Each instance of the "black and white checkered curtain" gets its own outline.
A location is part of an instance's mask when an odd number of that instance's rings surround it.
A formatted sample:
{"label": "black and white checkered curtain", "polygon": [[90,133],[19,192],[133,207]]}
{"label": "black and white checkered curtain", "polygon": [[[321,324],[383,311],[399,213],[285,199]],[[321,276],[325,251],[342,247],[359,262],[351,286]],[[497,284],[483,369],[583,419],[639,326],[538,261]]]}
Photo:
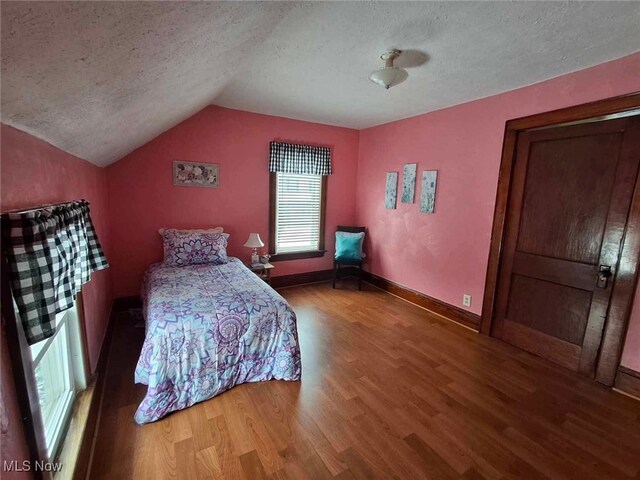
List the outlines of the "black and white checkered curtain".
{"label": "black and white checkered curtain", "polygon": [[303,174],[316,175],[332,175],[331,156],[331,150],[327,147],[318,147],[306,145],[292,144],[277,142],[270,142],[270,149],[269,171],[273,172]]}
{"label": "black and white checkered curtain", "polygon": [[11,286],[28,343],[33,344],[55,334],[55,316],[73,305],[76,296],[83,284],[89,281],[92,272],[106,268],[108,264],[96,235],[90,216],[89,202],[82,200],[59,205],[45,207],[24,212],[3,214],[3,240],[10,271]]}

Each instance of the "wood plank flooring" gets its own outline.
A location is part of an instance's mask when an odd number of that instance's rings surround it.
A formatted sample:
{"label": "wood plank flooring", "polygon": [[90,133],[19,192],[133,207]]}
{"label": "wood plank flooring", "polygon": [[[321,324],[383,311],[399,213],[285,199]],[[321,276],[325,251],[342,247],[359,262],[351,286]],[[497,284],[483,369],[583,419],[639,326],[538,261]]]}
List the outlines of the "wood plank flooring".
{"label": "wood plank flooring", "polygon": [[133,372],[144,334],[125,313],[116,324],[110,354],[102,413],[90,479],[296,479],[532,479],[640,479],[640,403],[495,339],[482,336],[367,285],[361,293],[348,283],[335,291],[326,283],[285,289],[280,291],[297,312],[303,360],[302,382],[270,382],[241,385],[217,397],[140,428],[132,418],[146,387],[133,384]]}

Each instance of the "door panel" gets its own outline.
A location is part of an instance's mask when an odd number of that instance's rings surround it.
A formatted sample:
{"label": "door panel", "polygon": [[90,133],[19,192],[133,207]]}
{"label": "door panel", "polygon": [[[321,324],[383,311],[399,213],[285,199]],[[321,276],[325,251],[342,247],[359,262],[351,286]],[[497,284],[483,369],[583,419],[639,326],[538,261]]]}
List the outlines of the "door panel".
{"label": "door panel", "polygon": [[594,267],[591,265],[574,262],[529,254],[517,252],[514,255],[514,269],[523,275],[534,278],[543,279],[562,285],[567,285],[586,290],[591,290],[593,286],[593,280],[596,273]]}
{"label": "door panel", "polygon": [[537,142],[535,136],[531,139],[517,251],[592,264],[597,263],[600,253],[602,239],[608,214],[609,202],[614,185],[616,165],[609,160],[617,157],[622,133],[616,132],[611,134],[576,137],[546,141],[541,137]]}
{"label": "door panel", "polygon": [[526,350],[539,356],[550,360],[566,368],[576,371],[579,369],[582,348],[573,344],[556,339],[553,341],[548,341],[550,337],[536,330],[505,319],[502,326],[503,339],[524,350]]}
{"label": "door panel", "polygon": [[613,283],[610,279],[598,285],[599,271],[602,265],[609,266],[611,276],[615,274],[627,217],[636,180],[640,154],[631,142],[640,132],[638,117],[523,132],[518,138],[506,223],[504,245],[500,266],[496,302],[496,316],[491,334],[508,342],[587,375],[593,376]]}
{"label": "door panel", "polygon": [[579,346],[582,346],[588,316],[592,298],[592,292],[521,275],[513,274],[506,317],[513,321],[552,336]]}

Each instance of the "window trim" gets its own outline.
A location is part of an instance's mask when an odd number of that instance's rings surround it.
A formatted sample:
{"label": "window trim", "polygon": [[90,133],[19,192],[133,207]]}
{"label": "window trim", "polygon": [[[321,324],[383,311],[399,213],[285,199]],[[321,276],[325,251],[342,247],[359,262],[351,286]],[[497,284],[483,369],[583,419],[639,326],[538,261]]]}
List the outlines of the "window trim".
{"label": "window trim", "polygon": [[325,253],[325,233],[326,211],[327,176],[322,176],[321,183],[320,217],[318,250],[304,251],[275,254],[276,240],[276,212],[277,190],[277,172],[271,172],[269,182],[269,240],[268,249],[271,256],[271,261],[283,261],[322,257]]}
{"label": "window trim", "polygon": [[[55,412],[46,415],[44,410],[40,406],[43,422],[47,454],[50,460],[56,458],[61,450],[65,439],[65,432],[69,425],[73,410],[73,405],[78,393],[76,375],[73,362],[73,350],[70,331],[73,327],[68,317],[76,306],[75,303],[72,307],[56,315],[56,330],[53,336],[41,341],[43,344],[37,349],[33,349],[39,342],[31,346],[33,356],[34,350],[39,354],[34,355],[33,362],[34,375],[36,379],[36,386],[38,381],[36,371],[51,348],[61,348],[66,363],[61,365],[63,381],[65,390],[60,399],[53,408]],[[61,342],[54,347],[53,342]]]}

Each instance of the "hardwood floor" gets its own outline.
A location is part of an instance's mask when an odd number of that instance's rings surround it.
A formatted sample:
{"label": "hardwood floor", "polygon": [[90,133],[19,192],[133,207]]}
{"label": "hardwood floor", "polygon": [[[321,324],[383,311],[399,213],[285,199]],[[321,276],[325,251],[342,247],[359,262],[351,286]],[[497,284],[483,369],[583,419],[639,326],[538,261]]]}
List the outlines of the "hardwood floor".
{"label": "hardwood floor", "polygon": [[327,283],[285,289],[281,291],[297,312],[303,360],[303,382],[275,381],[238,386],[217,397],[140,428],[132,419],[145,387],[133,384],[133,372],[144,334],[124,313],[116,324],[109,360],[104,402],[90,479],[311,479],[503,479],[567,479],[594,480],[640,478],[640,403],[495,339],[472,332],[365,284],[362,293],[349,283],[334,291]]}

